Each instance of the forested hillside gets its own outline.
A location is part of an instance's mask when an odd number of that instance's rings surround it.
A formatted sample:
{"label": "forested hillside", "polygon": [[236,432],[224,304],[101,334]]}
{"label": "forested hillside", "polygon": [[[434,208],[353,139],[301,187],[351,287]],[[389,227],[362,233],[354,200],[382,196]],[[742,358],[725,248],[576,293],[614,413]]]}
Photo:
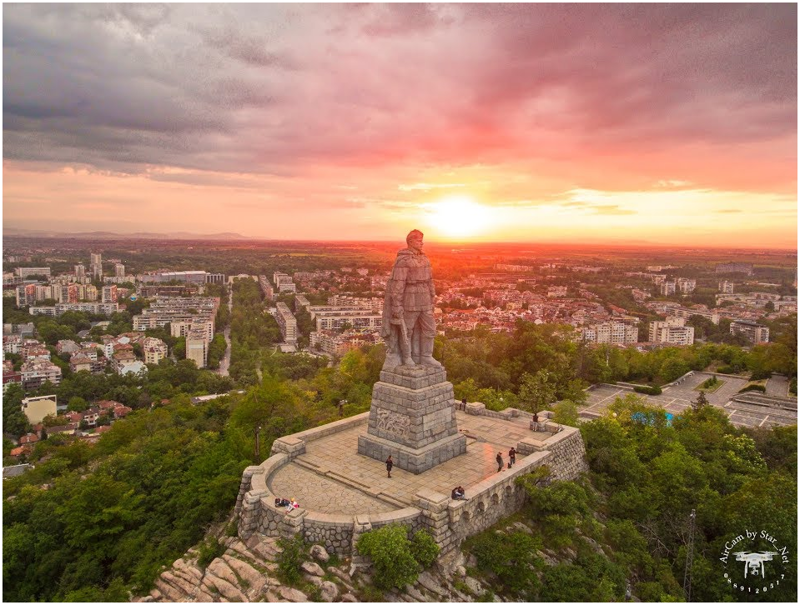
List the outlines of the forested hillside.
{"label": "forested hillside", "polygon": [[[71,375],[56,390],[61,401],[115,399],[136,408],[128,418],[116,421],[94,446],[54,436],[37,444],[30,458],[37,468],[4,483],[4,596],[6,600],[127,600],[128,591],[147,592],[162,565],[168,564],[200,540],[209,524],[224,520],[233,507],[243,468],[266,457],[274,438],[339,418],[337,404],[344,399],[347,416],[367,410],[384,356],[380,347],[350,352],[330,368],[314,356],[274,354],[262,345],[255,344],[260,353],[241,363],[257,362],[263,378],[244,392],[193,406],[189,396],[245,386],[194,367],[191,362],[165,360],[142,377]],[[721,600],[731,596],[717,562],[719,549],[731,532],[758,525],[796,547],[796,427],[755,430],[734,429],[717,409],[705,406],[667,422],[666,416],[632,399],[613,405],[606,417],[581,425],[592,473],[582,484],[531,484],[532,503],[523,518],[536,530],[524,536],[506,527],[511,542],[483,534],[466,545],[475,554],[479,573],[499,576],[512,598],[555,600],[622,598],[627,584],[642,599],[681,599],[689,511],[697,509],[693,574],[696,599]],[[726,344],[663,349],[651,353],[583,348],[558,327],[520,324],[513,335],[481,334],[462,340],[437,341],[437,356],[443,359],[458,396],[483,401],[491,407],[525,406],[537,388],[580,403],[583,388],[592,380],[653,378],[656,383],[711,364],[727,364],[745,373],[796,368],[796,344],[779,342],[747,351]],[[232,321],[240,347],[259,336],[234,309]],[[14,420],[21,394],[12,389],[4,400],[4,417]],[[792,599],[797,585],[787,581],[768,598]],[[254,381],[249,369],[244,383]]]}
{"label": "forested hillside", "polygon": [[[785,566],[786,579],[763,594],[733,592],[719,558],[727,541],[748,529],[768,532],[793,554],[797,546],[797,426],[743,431],[732,426],[720,411],[708,405],[688,412],[669,423],[664,412],[643,405],[635,395],[612,405],[606,417],[581,425],[591,471],[585,481],[547,483],[546,474],[530,475],[524,482],[532,501],[522,513],[468,540],[466,549],[476,557],[479,575],[492,579],[506,598],[531,601],[623,601],[627,589],[642,601],[686,600],[683,590],[692,510],[696,510],[693,563],[691,567],[692,601],[797,601],[796,562]],[[517,524],[521,520],[534,531]]]}

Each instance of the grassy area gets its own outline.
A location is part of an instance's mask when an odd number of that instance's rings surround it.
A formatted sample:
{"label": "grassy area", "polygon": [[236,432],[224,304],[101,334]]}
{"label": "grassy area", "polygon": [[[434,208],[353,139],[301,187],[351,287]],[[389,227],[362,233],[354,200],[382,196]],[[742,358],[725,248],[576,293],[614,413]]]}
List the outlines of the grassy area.
{"label": "grassy area", "polygon": [[694,388],[694,390],[702,391],[708,393],[712,393],[718,390],[721,386],[725,384],[725,381],[719,380],[717,376],[713,376]]}

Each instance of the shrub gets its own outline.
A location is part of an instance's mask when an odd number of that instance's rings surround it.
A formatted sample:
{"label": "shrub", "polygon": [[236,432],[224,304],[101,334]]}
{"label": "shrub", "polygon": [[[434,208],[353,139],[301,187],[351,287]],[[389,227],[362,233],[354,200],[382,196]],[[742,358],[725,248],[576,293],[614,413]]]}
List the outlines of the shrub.
{"label": "shrub", "polygon": [[764,385],[755,384],[751,384],[746,386],[738,391],[739,393],[743,393],[752,391],[756,391],[764,393],[767,391]]}
{"label": "shrub", "polygon": [[718,384],[719,381],[716,375],[715,375],[710,378],[704,381],[700,386],[702,389],[710,389],[714,387]]}
{"label": "shrub", "polygon": [[356,547],[359,554],[367,556],[371,559],[375,570],[374,579],[376,587],[383,589],[399,588],[415,582],[419,574],[419,565],[412,552],[411,543],[407,535],[407,529],[403,526],[394,524],[364,533],[359,537]]}
{"label": "shrub", "polygon": [[279,574],[286,583],[291,584],[298,582],[301,578],[300,566],[306,557],[306,546],[301,536],[297,535],[290,539],[286,539],[282,538],[278,540],[278,545],[282,549],[277,558]]}
{"label": "shrub", "polygon": [[431,535],[427,532],[423,530],[419,530],[413,535],[410,546],[412,554],[417,562],[424,568],[430,567],[437,558],[440,549]]}
{"label": "shrub", "polygon": [[634,386],[634,392],[650,395],[659,395],[662,393],[662,389],[658,386],[650,386],[643,385],[639,386]]}
{"label": "shrub", "polygon": [[729,365],[718,367],[717,372],[723,374],[733,374],[737,373],[737,369]]}
{"label": "shrub", "polygon": [[533,600],[538,592],[539,582],[535,568],[543,565],[535,553],[542,545],[540,538],[518,531],[508,534],[490,531],[486,531],[467,539],[465,546],[476,557],[478,569],[483,572],[494,574],[498,579],[497,586],[503,586],[515,596],[520,596],[525,600]]}
{"label": "shrub", "polygon": [[202,542],[199,548],[199,553],[197,563],[203,570],[216,558],[224,554],[226,548],[218,540],[210,536]]}

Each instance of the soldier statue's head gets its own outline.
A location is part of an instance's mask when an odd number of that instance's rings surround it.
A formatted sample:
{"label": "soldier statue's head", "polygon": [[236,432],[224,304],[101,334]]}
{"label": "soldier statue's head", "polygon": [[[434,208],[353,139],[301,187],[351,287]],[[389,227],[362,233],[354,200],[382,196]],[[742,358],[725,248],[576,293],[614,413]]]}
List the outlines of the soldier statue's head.
{"label": "soldier statue's head", "polygon": [[410,245],[412,240],[417,239],[421,244],[422,238],[423,240],[424,234],[420,231],[415,229],[408,233],[406,238],[406,242]]}

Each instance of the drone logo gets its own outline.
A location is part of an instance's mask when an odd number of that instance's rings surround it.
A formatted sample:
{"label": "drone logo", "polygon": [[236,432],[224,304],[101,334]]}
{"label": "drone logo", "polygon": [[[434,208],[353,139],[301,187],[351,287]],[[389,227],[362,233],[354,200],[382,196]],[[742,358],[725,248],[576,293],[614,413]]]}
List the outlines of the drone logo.
{"label": "drone logo", "polygon": [[774,551],[754,552],[748,552],[740,551],[733,553],[737,561],[745,563],[744,570],[744,577],[747,578],[748,574],[753,575],[759,575],[763,578],[765,577],[764,564],[766,562],[772,561],[774,557],[780,554]]}
{"label": "drone logo", "polygon": [[[789,580],[788,576],[791,572],[789,548],[765,530],[760,531],[748,529],[726,542],[719,558],[723,565],[723,576],[734,593],[743,593],[743,596],[758,595],[773,591]],[[738,566],[733,563],[743,563],[743,569]]]}

